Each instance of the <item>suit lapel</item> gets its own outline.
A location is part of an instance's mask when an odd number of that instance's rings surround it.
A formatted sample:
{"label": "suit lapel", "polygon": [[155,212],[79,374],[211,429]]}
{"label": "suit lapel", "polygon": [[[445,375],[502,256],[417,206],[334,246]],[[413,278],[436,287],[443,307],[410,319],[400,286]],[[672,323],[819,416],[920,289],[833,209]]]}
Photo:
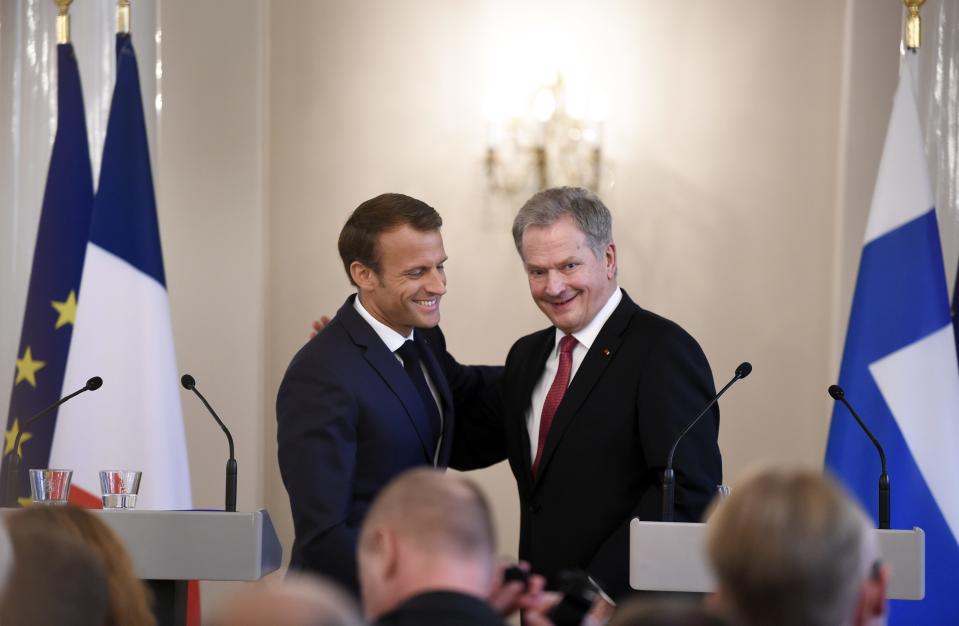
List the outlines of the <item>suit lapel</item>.
{"label": "suit lapel", "polygon": [[394,354],[390,352],[376,333],[355,309],[353,304],[354,294],[338,311],[337,316],[342,318],[343,325],[355,344],[364,348],[364,357],[370,365],[380,376],[398,398],[406,413],[422,444],[424,453],[432,465],[433,459],[433,451],[431,427],[422,409],[422,401],[411,380]]}
{"label": "suit lapel", "polygon": [[580,408],[596,384],[618,350],[622,342],[622,336],[634,312],[638,308],[628,297],[624,290],[622,300],[610,316],[600,331],[574,376],[555,414],[547,437],[534,486],[538,485],[547,471],[550,460],[565,432],[576,416]]}
{"label": "suit lapel", "polygon": [[443,466],[448,465],[454,426],[453,422],[454,418],[452,394],[450,390],[444,373],[428,341],[419,333],[414,331],[414,338],[420,353],[423,363],[439,397],[440,403],[439,409],[442,417],[442,436],[440,448],[437,458],[437,464]]}
{"label": "suit lapel", "polygon": [[520,391],[514,399],[516,405],[507,408],[506,414],[519,416],[507,427],[513,429],[513,440],[517,442],[521,461],[518,470],[527,492],[533,485],[531,446],[526,418],[527,412],[531,405],[531,398],[533,390],[543,373],[546,362],[555,346],[555,330],[551,328],[541,332],[533,346],[528,359],[520,359],[529,364],[522,372],[516,388]]}

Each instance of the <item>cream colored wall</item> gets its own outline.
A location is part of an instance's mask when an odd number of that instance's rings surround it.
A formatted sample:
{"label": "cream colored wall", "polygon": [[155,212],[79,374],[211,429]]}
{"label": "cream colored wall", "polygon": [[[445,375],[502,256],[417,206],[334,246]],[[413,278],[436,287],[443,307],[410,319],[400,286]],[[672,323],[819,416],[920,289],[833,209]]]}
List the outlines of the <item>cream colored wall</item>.
{"label": "cream colored wall", "polygon": [[[383,191],[401,191],[427,200],[444,215],[449,281],[442,323],[454,353],[464,362],[500,362],[514,339],[546,324],[530,299],[507,229],[521,199],[491,199],[486,190],[482,161],[486,138],[483,105],[489,82],[490,41],[539,24],[571,32],[610,102],[605,142],[615,184],[601,190],[615,217],[621,283],[640,304],[677,320],[701,341],[721,385],[741,360],[752,360],[755,372],[724,400],[721,436],[727,480],[732,483],[753,462],[821,464],[830,407],[823,390],[835,376],[859,240],[886,118],[895,71],[880,54],[899,19],[897,2],[878,8],[867,0],[848,0],[850,23],[834,1],[762,2],[742,8],[707,0],[667,3],[616,1],[529,3],[430,0],[358,1],[165,0],[161,10],[164,108],[159,133],[158,189],[179,360],[234,429],[240,461],[240,508],[269,507],[288,553],[292,537],[287,500],[276,468],[273,400],[284,369],[318,314],[335,312],[350,291],[335,251],[335,238],[347,214],[361,201]],[[201,406],[184,397],[196,506],[220,507],[225,444]],[[515,553],[518,520],[514,483],[501,465],[477,476],[494,500],[503,553]],[[211,583],[203,600],[208,613],[231,587]]]}
{"label": "cream colored wall", "polygon": [[[166,1],[162,5],[163,106],[158,134],[157,196],[179,370],[195,376],[198,386],[233,432],[238,462],[238,510],[253,510],[263,505],[265,467],[272,455],[271,446],[262,440],[263,423],[274,418],[265,410],[264,397],[272,393],[265,381],[267,243],[266,170],[268,147],[266,128],[266,31],[269,17],[264,3],[254,0]],[[224,472],[228,451],[224,435],[197,398],[184,391],[182,398],[192,482],[193,503],[196,508],[224,508]],[[206,613],[217,606],[236,584],[203,583],[203,605]]]}

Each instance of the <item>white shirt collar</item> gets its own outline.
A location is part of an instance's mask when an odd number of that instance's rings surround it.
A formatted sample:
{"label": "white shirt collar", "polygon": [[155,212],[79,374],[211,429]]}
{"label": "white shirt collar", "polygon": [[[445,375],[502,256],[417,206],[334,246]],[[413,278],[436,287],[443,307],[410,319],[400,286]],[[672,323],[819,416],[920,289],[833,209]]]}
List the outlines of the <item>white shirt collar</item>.
{"label": "white shirt collar", "polygon": [[[604,305],[587,325],[580,330],[572,334],[576,339],[579,345],[582,345],[587,352],[596,339],[600,331],[613,312],[622,300],[622,290],[617,286]],[[564,332],[557,328],[554,346],[554,350],[558,349],[559,341],[565,336]]]}
{"label": "white shirt collar", "polygon": [[409,337],[405,337],[372,316],[365,308],[362,304],[358,293],[354,299],[354,308],[359,314],[371,327],[391,352],[395,352],[408,340],[413,340],[415,331],[411,330]]}

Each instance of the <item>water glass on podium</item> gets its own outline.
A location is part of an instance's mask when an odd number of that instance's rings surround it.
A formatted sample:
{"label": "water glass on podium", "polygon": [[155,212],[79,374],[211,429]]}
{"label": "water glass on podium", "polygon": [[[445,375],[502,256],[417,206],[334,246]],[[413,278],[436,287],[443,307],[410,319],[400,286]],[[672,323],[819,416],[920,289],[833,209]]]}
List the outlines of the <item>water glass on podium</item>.
{"label": "water glass on podium", "polygon": [[142,472],[131,470],[104,470],[99,472],[103,509],[135,509]]}
{"label": "water glass on podium", "polygon": [[67,505],[72,476],[72,470],[54,469],[29,469],[29,474],[32,502],[36,504],[49,505]]}

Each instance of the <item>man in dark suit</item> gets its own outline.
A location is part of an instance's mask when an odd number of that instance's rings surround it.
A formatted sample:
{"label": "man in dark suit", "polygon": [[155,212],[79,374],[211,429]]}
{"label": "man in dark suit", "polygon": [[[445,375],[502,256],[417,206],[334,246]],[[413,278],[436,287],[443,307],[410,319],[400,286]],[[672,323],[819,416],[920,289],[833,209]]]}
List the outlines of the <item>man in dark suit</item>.
{"label": "man in dark suit", "polygon": [[467,479],[427,469],[416,469],[405,473],[389,484],[375,501],[362,528],[358,550],[363,606],[374,626],[445,626],[454,624],[464,626],[504,626],[503,620],[487,599],[496,584],[495,543],[490,509],[486,500],[477,487]]}
{"label": "man in dark suit", "polygon": [[[513,236],[526,271],[533,300],[554,326],[519,339],[510,350],[503,376],[492,393],[458,420],[452,466],[461,469],[484,467],[507,457],[518,485],[521,508],[520,556],[555,586],[558,572],[570,568],[586,569],[615,599],[628,591],[628,523],[635,515],[645,520],[661,519],[661,481],[668,451],[683,427],[705,406],[715,391],[709,364],[697,342],[677,324],[637,306],[617,284],[617,261],[610,213],[597,196],[583,189],[559,188],[537,193],[521,208],[514,222]],[[717,407],[686,435],[676,453],[676,521],[699,521],[723,476],[717,441],[719,418]]]}
{"label": "man in dark suit", "polygon": [[277,397],[278,457],[281,474],[290,498],[295,534],[290,567],[324,574],[356,593],[358,588],[355,555],[358,530],[371,501],[388,481],[407,468],[426,465],[445,467],[449,460],[456,405],[470,401],[496,374],[499,368],[463,367],[448,355],[439,325],[439,303],[446,290],[444,267],[446,257],[439,229],[443,222],[435,210],[418,200],[399,194],[384,194],[361,204],[349,218],[340,235],[338,245],[341,259],[357,294],[348,298],[328,326],[297,353],[284,376]]}

